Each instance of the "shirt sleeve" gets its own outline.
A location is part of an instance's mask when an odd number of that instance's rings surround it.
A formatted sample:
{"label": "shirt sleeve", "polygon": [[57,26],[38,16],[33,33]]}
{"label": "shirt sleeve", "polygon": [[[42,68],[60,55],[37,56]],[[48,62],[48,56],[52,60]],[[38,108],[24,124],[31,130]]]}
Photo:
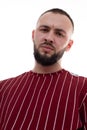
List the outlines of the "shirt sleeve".
{"label": "shirt sleeve", "polygon": [[81,105],[79,110],[80,114],[80,116],[83,128],[85,129],[83,130],[87,130],[87,79],[85,83],[85,84],[81,92],[81,96],[83,97],[82,100]]}
{"label": "shirt sleeve", "polygon": [[1,102],[1,81],[0,83],[0,104]]}

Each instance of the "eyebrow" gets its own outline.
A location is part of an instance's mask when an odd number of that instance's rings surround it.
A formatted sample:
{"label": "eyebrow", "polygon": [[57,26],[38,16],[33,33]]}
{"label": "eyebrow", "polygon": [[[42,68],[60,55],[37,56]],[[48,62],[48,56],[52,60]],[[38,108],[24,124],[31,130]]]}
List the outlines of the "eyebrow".
{"label": "eyebrow", "polygon": [[[56,31],[61,32],[65,34],[66,34],[66,31],[60,28],[55,28]],[[39,26],[40,29],[42,27],[50,29],[50,27],[46,25],[43,25]]]}
{"label": "eyebrow", "polygon": [[43,27],[46,28],[51,28],[49,26],[45,25],[40,25],[39,28]]}

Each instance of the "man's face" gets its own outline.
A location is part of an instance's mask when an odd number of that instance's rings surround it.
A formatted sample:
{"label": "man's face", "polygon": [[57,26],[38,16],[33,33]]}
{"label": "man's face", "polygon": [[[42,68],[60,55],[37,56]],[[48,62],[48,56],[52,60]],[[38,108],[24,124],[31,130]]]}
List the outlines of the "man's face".
{"label": "man's face", "polygon": [[32,33],[32,36],[34,44],[34,55],[37,62],[43,65],[48,66],[46,65],[51,65],[55,63],[60,60],[64,53],[66,51],[71,47],[72,43],[72,41],[70,39],[72,32],[73,28],[72,30],[72,25],[70,21],[67,17],[68,16],[66,16],[59,14],[55,14],[51,12],[49,12],[40,17],[37,23],[36,31],[35,29]]}

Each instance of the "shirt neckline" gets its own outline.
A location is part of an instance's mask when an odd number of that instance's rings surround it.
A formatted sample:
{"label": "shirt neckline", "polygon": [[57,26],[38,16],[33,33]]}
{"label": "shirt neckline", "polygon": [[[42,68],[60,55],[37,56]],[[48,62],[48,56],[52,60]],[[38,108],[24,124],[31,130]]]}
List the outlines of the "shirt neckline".
{"label": "shirt neckline", "polygon": [[49,75],[47,76],[52,75],[58,74],[57,75],[64,72],[65,71],[62,67],[62,69],[55,72],[47,73],[41,73],[33,72],[31,69],[30,72],[31,75],[44,76],[45,76]]}

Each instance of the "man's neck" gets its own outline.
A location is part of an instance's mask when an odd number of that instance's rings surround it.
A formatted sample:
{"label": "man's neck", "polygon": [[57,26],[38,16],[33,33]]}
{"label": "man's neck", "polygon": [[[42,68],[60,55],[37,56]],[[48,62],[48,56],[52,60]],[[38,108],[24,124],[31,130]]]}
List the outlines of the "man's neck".
{"label": "man's neck", "polygon": [[47,66],[43,66],[37,63],[35,63],[35,66],[33,70],[31,71],[38,73],[43,73],[43,74],[47,73],[51,73],[56,72],[62,69],[61,65],[59,64],[61,63],[56,63],[53,65]]}

